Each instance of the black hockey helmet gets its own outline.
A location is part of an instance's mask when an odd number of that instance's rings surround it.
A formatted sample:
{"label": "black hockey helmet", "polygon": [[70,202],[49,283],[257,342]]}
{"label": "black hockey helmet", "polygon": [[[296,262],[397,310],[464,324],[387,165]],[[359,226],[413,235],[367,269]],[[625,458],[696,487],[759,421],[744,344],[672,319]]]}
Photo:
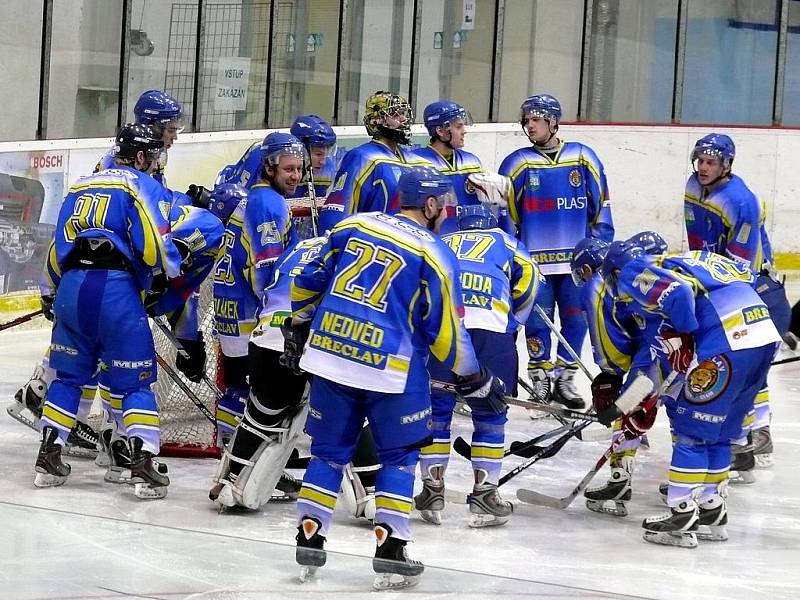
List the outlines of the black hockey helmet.
{"label": "black hockey helmet", "polygon": [[157,131],[155,127],[149,124],[129,123],[121,127],[115,139],[115,145],[113,151],[114,158],[135,159],[138,152],[143,151],[148,159],[153,160],[157,160],[164,149],[164,143],[161,138],[161,133]]}

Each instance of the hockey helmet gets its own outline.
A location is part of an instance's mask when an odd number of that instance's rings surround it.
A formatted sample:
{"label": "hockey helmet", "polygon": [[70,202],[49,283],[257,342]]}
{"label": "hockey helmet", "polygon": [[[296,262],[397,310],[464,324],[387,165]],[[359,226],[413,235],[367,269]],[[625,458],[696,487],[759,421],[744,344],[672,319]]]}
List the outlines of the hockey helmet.
{"label": "hockey helmet", "polygon": [[[406,98],[400,95],[384,91],[378,91],[367,98],[363,122],[370,137],[384,137],[399,144],[411,144],[411,127],[414,117],[413,112]],[[404,116],[406,120],[391,127],[387,123],[387,118],[397,119]]]}
{"label": "hockey helmet", "polygon": [[303,115],[296,118],[290,129],[290,133],[302,142],[307,148],[316,147],[322,147],[333,149],[329,154],[335,153],[336,135],[332,128],[327,122],[317,115],[309,114],[311,115]]}
{"label": "hockey helmet", "polygon": [[618,271],[622,269],[633,260],[645,255],[643,248],[628,241],[614,241],[609,246],[601,268],[604,280],[606,284],[614,296],[618,295],[617,283],[618,275]]}
{"label": "hockey helmet", "polygon": [[417,166],[406,170],[399,179],[398,186],[401,208],[424,208],[427,198],[432,196],[436,198],[438,207],[441,208],[447,205],[455,205],[455,200],[452,185],[448,177],[432,167]]}
{"label": "hockey helmet", "polygon": [[157,131],[153,125],[137,123],[129,123],[121,127],[115,138],[115,144],[112,151],[114,158],[135,159],[139,151],[143,152],[150,161],[159,159],[164,149],[164,143],[161,138],[161,134]]}
{"label": "hockey helmet", "polygon": [[425,107],[423,114],[423,122],[431,138],[436,138],[436,129],[439,127],[447,128],[452,121],[459,118],[464,120],[466,125],[472,125],[473,122],[470,113],[461,105],[455,102],[446,100],[431,103]]}
{"label": "hockey helmet", "polygon": [[531,116],[543,118],[556,124],[560,123],[562,116],[562,109],[559,101],[553,96],[549,94],[540,94],[528,97],[522,104],[520,108],[520,123],[524,126],[527,117]]}
{"label": "hockey helmet", "polygon": [[154,124],[165,126],[167,123],[174,122],[178,133],[183,130],[182,117],[182,106],[175,98],[163,91],[159,90],[150,90],[144,92],[137,101],[134,107],[134,115],[137,123],[148,124]]}
{"label": "hockey helmet", "polygon": [[726,166],[730,166],[734,160],[735,154],[735,145],[732,139],[725,134],[711,133],[699,139],[696,143],[691,155],[691,162],[694,163],[700,155],[706,155],[718,159]]}
{"label": "hockey helmet", "polygon": [[482,204],[462,206],[457,218],[459,230],[472,230],[477,229],[482,230],[496,228],[499,224],[496,216],[489,207]]}
{"label": "hockey helmet", "polygon": [[652,231],[642,231],[628,238],[627,242],[631,243],[642,248],[645,254],[652,255],[658,255],[663,254],[668,251],[668,245],[662,236],[656,232]]}
{"label": "hockey helmet", "polygon": [[214,188],[209,201],[209,205],[208,209],[226,225],[232,213],[241,202],[247,199],[247,190],[237,183],[226,183]]}
{"label": "hockey helmet", "polygon": [[586,282],[581,275],[584,266],[588,266],[594,273],[599,271],[601,267],[609,247],[609,243],[603,240],[596,238],[584,238],[577,243],[573,251],[572,257],[570,261],[571,274],[574,284],[579,287],[584,285]]}
{"label": "hockey helmet", "polygon": [[288,155],[298,158],[305,163],[307,160],[307,154],[302,142],[297,137],[288,133],[274,132],[267,135],[262,142],[260,149],[261,159],[264,166],[276,166],[281,156]]}

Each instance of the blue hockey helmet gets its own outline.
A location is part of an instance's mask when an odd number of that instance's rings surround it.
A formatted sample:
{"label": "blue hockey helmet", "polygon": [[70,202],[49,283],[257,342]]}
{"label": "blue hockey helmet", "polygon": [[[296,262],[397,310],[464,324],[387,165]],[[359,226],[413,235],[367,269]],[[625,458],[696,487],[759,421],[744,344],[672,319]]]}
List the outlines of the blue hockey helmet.
{"label": "blue hockey helmet", "polygon": [[541,94],[528,97],[522,104],[520,108],[520,122],[524,127],[526,118],[530,116],[543,118],[553,122],[557,125],[560,121],[562,117],[562,108],[560,102],[553,96],[549,94]]}
{"label": "blue hockey helmet", "polygon": [[288,133],[274,132],[267,135],[264,139],[261,145],[260,150],[261,159],[264,166],[276,166],[281,156],[288,155],[298,158],[305,163],[307,160],[307,156],[305,148],[302,142],[297,137]]}
{"label": "blue hockey helmet", "polygon": [[496,216],[489,207],[482,204],[462,206],[457,218],[459,230],[484,229],[490,229],[498,227],[498,221]]}
{"label": "blue hockey helmet", "polygon": [[296,118],[290,129],[290,133],[293,135],[309,148],[314,147],[335,147],[337,139],[335,133],[330,124],[317,115],[310,114],[299,116]]}
{"label": "blue hockey helmet", "polygon": [[601,270],[606,284],[614,296],[618,295],[617,284],[618,271],[622,269],[633,260],[645,255],[644,249],[640,246],[634,244],[626,240],[627,241],[615,241],[610,244],[602,264]]}
{"label": "blue hockey helmet", "polygon": [[225,183],[215,187],[211,194],[209,202],[208,210],[217,217],[226,225],[231,215],[236,208],[242,201],[247,199],[247,190],[237,183]]}
{"label": "blue hockey helmet", "polygon": [[700,155],[707,155],[719,159],[725,166],[731,166],[735,156],[735,145],[732,139],[728,135],[717,133],[711,133],[697,140],[691,154],[691,162],[694,163]]}
{"label": "blue hockey helmet", "polygon": [[423,122],[431,138],[436,137],[436,131],[437,127],[447,127],[454,120],[460,118],[464,120],[466,125],[471,125],[473,121],[469,112],[461,105],[455,102],[447,100],[442,100],[430,104],[425,107],[423,114]]}
{"label": "blue hockey helmet", "polygon": [[184,128],[181,119],[183,114],[181,104],[175,98],[163,91],[159,90],[144,91],[137,101],[133,109],[135,117],[137,123],[165,125],[170,122],[174,121],[179,132]]}
{"label": "blue hockey helmet", "polygon": [[165,146],[160,134],[152,124],[128,123],[121,127],[115,138],[115,144],[112,151],[115,158],[134,160],[140,150],[144,152],[146,157],[152,161],[160,158]]}
{"label": "blue hockey helmet", "polygon": [[574,248],[570,264],[572,279],[575,285],[579,287],[586,283],[582,276],[583,267],[589,267],[593,273],[598,272],[600,269],[609,247],[609,243],[605,241],[595,238],[584,238],[578,242]]}
{"label": "blue hockey helmet", "polygon": [[661,235],[653,231],[642,231],[628,238],[627,242],[639,246],[643,249],[645,254],[654,255],[660,255],[668,251],[668,245]]}
{"label": "blue hockey helmet", "polygon": [[437,205],[441,208],[447,205],[455,205],[455,199],[450,179],[433,167],[417,166],[406,170],[399,179],[398,186],[401,208],[424,208],[427,198],[434,196],[437,200]]}

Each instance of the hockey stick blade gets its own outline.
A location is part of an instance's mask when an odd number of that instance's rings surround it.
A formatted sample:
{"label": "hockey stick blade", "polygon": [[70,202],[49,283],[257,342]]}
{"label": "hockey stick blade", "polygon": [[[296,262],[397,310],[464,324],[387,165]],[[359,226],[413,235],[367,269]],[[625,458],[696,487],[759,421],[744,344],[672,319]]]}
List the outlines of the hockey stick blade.
{"label": "hockey stick blade", "polygon": [[0,324],[0,332],[14,327],[21,324],[29,321],[38,316],[43,314],[43,309],[40,309],[24,315],[12,320],[5,323]]}
{"label": "hockey stick blade", "polygon": [[[154,317],[153,321],[175,348],[177,353],[181,355],[184,359],[189,360],[189,354],[167,324],[163,322],[162,317]],[[202,380],[209,388],[216,397],[217,401],[221,399],[223,395],[215,383],[213,383],[203,369]]]}

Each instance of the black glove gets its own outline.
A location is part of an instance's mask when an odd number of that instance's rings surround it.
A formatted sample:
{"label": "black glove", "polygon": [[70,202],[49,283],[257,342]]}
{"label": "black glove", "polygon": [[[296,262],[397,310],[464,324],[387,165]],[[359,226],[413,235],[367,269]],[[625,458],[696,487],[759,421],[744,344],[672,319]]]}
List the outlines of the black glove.
{"label": "black glove", "polygon": [[191,198],[193,206],[201,208],[208,209],[210,204],[210,200],[211,192],[202,186],[198,186],[194,184],[191,184],[185,193]]}
{"label": "black glove", "polygon": [[182,353],[178,352],[176,359],[176,366],[190,382],[199,383],[205,374],[206,351],[202,332],[198,331],[198,339],[194,340],[180,339],[178,340],[188,355],[188,358],[184,357]]}
{"label": "black glove", "polygon": [[285,340],[284,347],[284,351],[279,360],[280,364],[298,376],[303,372],[298,365],[302,356],[305,343],[310,333],[311,321],[306,321],[297,326],[292,325],[292,317],[286,317],[281,326],[281,331]]}
{"label": "black glove", "polygon": [[40,299],[41,303],[42,311],[43,316],[49,321],[54,322],[53,304],[55,296],[53,295],[43,295]]}
{"label": "black glove", "polygon": [[623,382],[623,377],[619,375],[610,373],[603,371],[595,377],[591,384],[592,396],[592,403],[596,413],[601,414],[610,407],[619,397]]}
{"label": "black glove", "polygon": [[487,410],[495,414],[501,414],[508,408],[504,400],[506,389],[504,382],[485,368],[481,368],[480,372],[472,376],[464,377],[457,377],[456,386],[456,392],[472,409]]}

